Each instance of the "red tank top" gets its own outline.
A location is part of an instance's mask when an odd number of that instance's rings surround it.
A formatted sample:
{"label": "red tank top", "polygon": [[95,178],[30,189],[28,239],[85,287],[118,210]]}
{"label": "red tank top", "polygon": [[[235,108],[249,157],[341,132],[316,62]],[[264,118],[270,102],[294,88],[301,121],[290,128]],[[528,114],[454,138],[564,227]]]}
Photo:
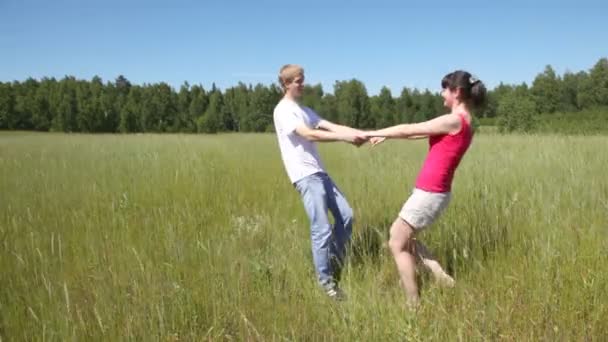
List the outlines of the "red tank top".
{"label": "red tank top", "polygon": [[422,190],[430,192],[447,192],[451,191],[451,186],[454,174],[457,167],[472,141],[473,133],[470,125],[465,119],[463,115],[459,114],[461,121],[461,127],[460,131],[454,134],[447,134],[432,136],[429,137],[429,152],[416,181],[415,187]]}

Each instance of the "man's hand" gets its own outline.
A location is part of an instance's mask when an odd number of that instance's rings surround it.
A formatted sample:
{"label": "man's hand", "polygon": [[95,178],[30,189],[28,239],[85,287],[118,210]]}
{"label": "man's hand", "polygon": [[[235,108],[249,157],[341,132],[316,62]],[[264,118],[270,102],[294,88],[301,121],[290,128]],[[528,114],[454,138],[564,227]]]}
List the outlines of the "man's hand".
{"label": "man's hand", "polygon": [[361,131],[357,131],[348,137],[347,141],[353,145],[359,147],[364,144],[370,139],[368,138],[363,136],[364,132]]}
{"label": "man's hand", "polygon": [[355,140],[352,144],[358,147],[364,144],[369,140],[367,139],[361,138],[357,136],[356,135]]}

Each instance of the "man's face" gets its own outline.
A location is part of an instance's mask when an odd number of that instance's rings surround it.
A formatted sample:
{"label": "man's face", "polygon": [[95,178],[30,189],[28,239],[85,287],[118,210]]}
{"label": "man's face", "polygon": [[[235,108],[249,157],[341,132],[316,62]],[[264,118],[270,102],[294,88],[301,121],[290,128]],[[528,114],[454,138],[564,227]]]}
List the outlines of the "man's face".
{"label": "man's face", "polygon": [[291,83],[287,84],[286,88],[287,86],[286,92],[290,93],[291,96],[297,99],[299,99],[302,95],[303,90],[304,86],[304,77],[303,75],[301,76],[296,76]]}

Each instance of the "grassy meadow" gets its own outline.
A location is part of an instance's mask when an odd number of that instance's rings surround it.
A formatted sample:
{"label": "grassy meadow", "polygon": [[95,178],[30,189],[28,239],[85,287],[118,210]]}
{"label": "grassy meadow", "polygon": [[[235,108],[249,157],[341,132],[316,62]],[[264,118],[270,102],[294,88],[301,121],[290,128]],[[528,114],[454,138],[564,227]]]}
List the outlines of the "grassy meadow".
{"label": "grassy meadow", "polygon": [[232,340],[237,341],[389,341],[407,340],[464,341],[491,340],[526,341],[604,341],[608,338],[608,136],[499,135],[494,133],[479,133],[456,174],[451,205],[437,223],[418,237],[432,249],[456,280],[455,289],[437,288],[426,273],[421,273],[422,306],[416,315],[406,311],[393,260],[385,246],[389,227],[410,192],[427,148],[425,141],[390,141],[373,148],[336,143],[319,145],[321,154],[330,174],[354,208],[356,217],[349,261],[342,283],[350,300],[337,304],[326,298],[316,285],[312,264],[308,222],[298,196],[283,168],[274,134],[177,135],[102,135],[2,132],[0,140],[0,341]]}

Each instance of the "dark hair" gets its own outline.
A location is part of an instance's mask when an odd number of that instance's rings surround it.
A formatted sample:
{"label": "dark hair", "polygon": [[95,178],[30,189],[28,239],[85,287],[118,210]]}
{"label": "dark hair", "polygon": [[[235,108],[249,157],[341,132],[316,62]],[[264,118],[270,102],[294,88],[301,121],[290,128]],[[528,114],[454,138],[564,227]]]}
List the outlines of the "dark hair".
{"label": "dark hair", "polygon": [[486,89],[484,84],[480,80],[473,76],[469,72],[458,70],[444,76],[441,82],[442,89],[448,88],[451,90],[458,88],[462,89],[461,93],[463,96],[463,101],[470,101],[475,108],[481,106],[485,103],[486,97]]}

